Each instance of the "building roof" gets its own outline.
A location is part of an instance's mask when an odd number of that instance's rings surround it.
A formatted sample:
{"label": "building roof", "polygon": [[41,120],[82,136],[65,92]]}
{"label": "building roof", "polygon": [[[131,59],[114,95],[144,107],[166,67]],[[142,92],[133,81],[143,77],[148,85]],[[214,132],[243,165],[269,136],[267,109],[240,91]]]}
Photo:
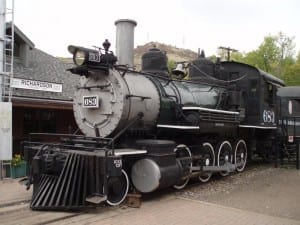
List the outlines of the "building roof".
{"label": "building roof", "polygon": [[[20,43],[20,41],[25,43],[31,48],[29,49],[33,49],[35,45],[34,44],[15,24],[14,26],[14,37],[15,41],[19,41]],[[12,24],[11,22],[7,23],[6,24],[6,33],[9,33],[11,36],[11,32]]]}
{"label": "building roof", "polygon": [[[26,51],[22,57],[15,57],[14,64],[14,73],[12,77],[22,79],[31,80],[35,81],[39,81],[51,83],[57,83],[60,88],[62,85],[62,92],[52,92],[52,90],[46,89],[38,90],[26,89],[22,86],[15,86],[12,90],[12,99],[13,103],[20,105],[20,103],[26,106],[37,104],[40,107],[50,107],[50,105],[58,107],[63,107],[67,104],[69,109],[72,105],[73,93],[74,93],[75,87],[79,81],[79,76],[73,75],[65,69],[71,68],[73,65],[65,63],[54,57],[38,49],[36,49],[34,43],[14,24],[14,43],[25,44],[30,48],[26,49],[22,49],[22,51]],[[11,36],[12,23],[6,23],[6,33]],[[24,56],[26,59],[26,63],[24,63]],[[37,87],[32,89],[38,89]]]}
{"label": "building roof", "polygon": [[62,84],[62,92],[54,92],[33,90],[17,88],[13,88],[13,92],[12,93],[13,97],[21,97],[58,100],[69,101],[73,100],[73,95],[76,85],[79,81],[79,76],[71,74],[70,72],[66,71],[66,69],[71,68],[73,64],[67,64],[52,56],[38,49],[34,49],[29,51],[28,59],[29,59],[28,67],[23,66],[23,64],[15,59],[14,64],[14,78],[21,78],[31,80],[43,81],[48,82]]}

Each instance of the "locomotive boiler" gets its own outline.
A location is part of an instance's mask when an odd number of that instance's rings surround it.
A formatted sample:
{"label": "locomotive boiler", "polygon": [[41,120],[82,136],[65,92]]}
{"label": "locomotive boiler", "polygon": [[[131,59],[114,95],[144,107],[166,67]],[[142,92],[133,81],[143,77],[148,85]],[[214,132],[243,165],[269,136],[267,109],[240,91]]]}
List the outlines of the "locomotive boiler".
{"label": "locomotive boiler", "polygon": [[189,78],[183,78],[185,72],[180,64],[171,74],[168,70],[166,53],[154,47],[143,55],[141,72],[133,69],[133,32],[136,22],[131,20],[118,20],[116,24],[117,28],[117,57],[109,50],[110,44],[107,39],[103,44],[103,48],[89,49],[77,46],[69,46],[69,50],[73,55],[75,66],[69,70],[75,76],[81,76],[73,98],[73,109],[76,122],[82,134],[80,135],[52,134],[61,138],[59,143],[26,142],[24,146],[30,166],[29,184],[33,184],[34,191],[31,203],[31,209],[75,209],[96,206],[104,201],[113,206],[123,202],[128,192],[148,193],[162,188],[171,187],[178,189],[184,188],[191,178],[196,178],[203,182],[207,182],[215,172],[225,176],[234,171],[242,172],[245,168],[248,157],[255,153],[268,155],[277,129],[276,90],[285,83],[271,75],[245,64],[234,62],[213,62],[205,58],[203,54],[185,66],[189,71]]}

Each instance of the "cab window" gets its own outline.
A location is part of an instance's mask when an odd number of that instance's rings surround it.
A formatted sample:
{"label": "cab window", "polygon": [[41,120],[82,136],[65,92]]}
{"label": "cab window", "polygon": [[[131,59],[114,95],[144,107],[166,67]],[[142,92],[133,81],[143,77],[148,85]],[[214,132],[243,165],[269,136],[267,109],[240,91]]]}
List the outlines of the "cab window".
{"label": "cab window", "polygon": [[275,98],[276,86],[270,83],[266,83],[265,86],[265,90],[264,95],[265,101],[269,103],[271,105],[273,105],[275,100]]}

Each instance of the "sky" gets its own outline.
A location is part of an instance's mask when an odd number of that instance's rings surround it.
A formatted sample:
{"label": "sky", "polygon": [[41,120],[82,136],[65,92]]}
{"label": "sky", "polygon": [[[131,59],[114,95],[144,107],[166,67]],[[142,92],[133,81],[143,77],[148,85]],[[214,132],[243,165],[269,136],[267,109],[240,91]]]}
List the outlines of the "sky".
{"label": "sky", "polygon": [[[152,0],[148,1],[138,0],[31,0],[14,0],[14,24],[34,43],[35,47],[54,56],[71,57],[67,50],[67,46],[71,44],[88,47],[95,46],[101,46],[104,40],[108,38],[112,45],[111,50],[115,52],[115,27],[114,22],[119,19],[134,19],[137,23],[135,30],[135,47],[151,41],[156,41],[182,48],[186,48],[197,52],[198,48],[204,49],[207,55],[217,54],[218,45],[234,48],[242,52],[247,52],[257,49],[266,35],[274,35],[281,31],[290,37],[294,37],[297,53],[300,49],[300,29],[299,25],[300,19],[300,0]],[[7,8],[12,0],[6,0]]]}

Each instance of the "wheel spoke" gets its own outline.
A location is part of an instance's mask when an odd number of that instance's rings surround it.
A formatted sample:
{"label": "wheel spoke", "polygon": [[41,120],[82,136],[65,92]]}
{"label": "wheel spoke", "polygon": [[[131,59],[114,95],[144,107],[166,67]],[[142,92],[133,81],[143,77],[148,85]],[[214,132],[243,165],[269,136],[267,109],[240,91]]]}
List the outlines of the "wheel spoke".
{"label": "wheel spoke", "polygon": [[238,172],[242,172],[245,168],[247,161],[247,147],[245,141],[241,139],[241,140],[238,141],[235,148],[235,164],[239,164],[236,169]]}
{"label": "wheel spoke", "polygon": [[[214,166],[215,164],[215,158],[213,146],[210,143],[206,142],[202,144],[203,150],[203,158],[201,163],[200,161],[200,166]],[[210,179],[212,175],[212,172],[204,172],[198,177],[201,182],[208,182]]]}
{"label": "wheel spoke", "polygon": [[[178,145],[174,150],[174,151],[176,154],[176,158],[192,157],[191,153],[190,149],[185,145]],[[175,185],[173,185],[174,188],[178,190],[180,190],[184,188],[188,183],[190,179],[191,178],[184,178]],[[184,172],[191,173],[192,161],[188,166],[188,171],[184,171]],[[185,167],[186,169],[186,166]]]}
{"label": "wheel spoke", "polygon": [[[222,166],[226,164],[227,162],[232,163],[232,147],[229,141],[223,141],[219,147],[218,154],[217,163],[218,161],[218,166]],[[221,171],[220,174],[222,176],[226,176],[230,173],[227,171]]]}

